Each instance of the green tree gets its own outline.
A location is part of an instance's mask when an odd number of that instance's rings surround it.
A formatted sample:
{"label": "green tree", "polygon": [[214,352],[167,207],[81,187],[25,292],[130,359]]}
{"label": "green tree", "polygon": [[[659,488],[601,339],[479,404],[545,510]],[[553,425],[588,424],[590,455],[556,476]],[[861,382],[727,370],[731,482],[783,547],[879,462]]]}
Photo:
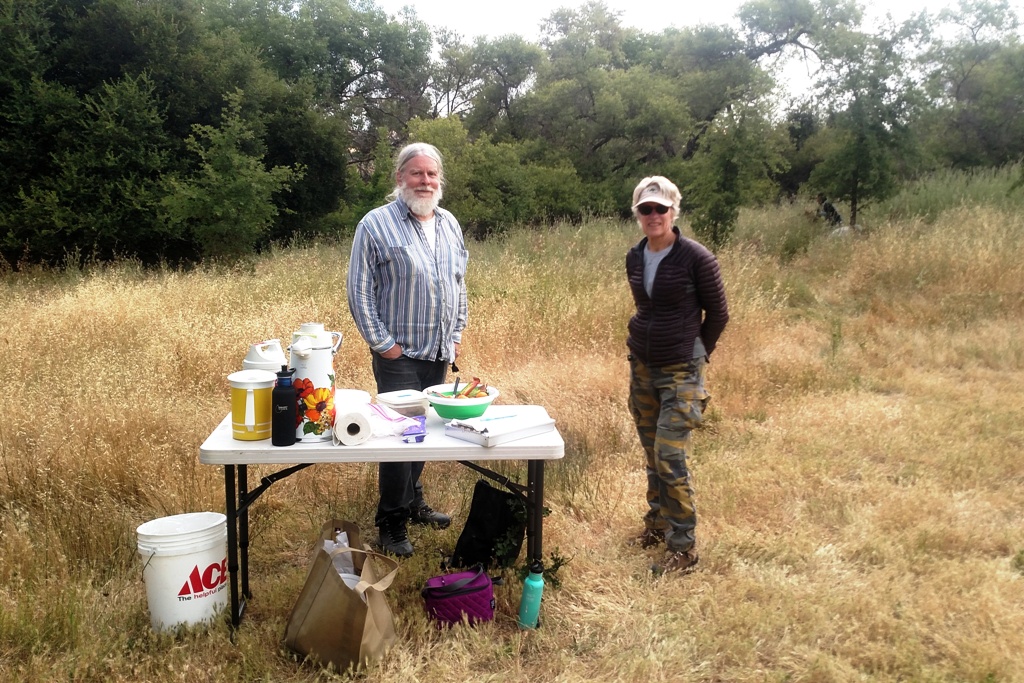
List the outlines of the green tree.
{"label": "green tree", "polygon": [[472,102],[482,86],[481,67],[477,62],[474,48],[464,43],[459,33],[441,27],[435,37],[438,48],[438,61],[433,64],[430,85],[430,90],[433,103],[431,118],[461,116],[472,110]]}
{"label": "green tree", "polygon": [[672,80],[676,95],[685,105],[695,119],[705,125],[693,131],[695,136],[688,147],[691,152],[699,145],[699,137],[721,113],[735,103],[749,103],[766,96],[769,84],[758,71],[756,64],[744,53],[745,43],[735,31],[726,27],[701,26],[693,29],[666,31],[659,42],[659,46],[654,56],[655,69]]}
{"label": "green tree", "polygon": [[812,172],[810,183],[831,197],[849,202],[851,210],[850,222],[855,225],[863,205],[871,201],[884,199],[898,191],[901,167],[917,154],[908,128],[915,115],[917,96],[908,64],[908,43],[919,35],[920,25],[913,20],[873,35],[853,30],[839,34],[823,55],[823,77],[821,82],[831,110],[829,124],[821,134],[833,137],[834,149]]}
{"label": "green tree", "polygon": [[1024,46],[1015,32],[1021,22],[1007,0],[961,0],[957,12],[945,11],[938,16],[954,30],[952,37],[946,37],[950,32],[939,33],[933,47],[922,55],[921,62],[928,74],[927,89],[934,107],[926,133],[928,145],[940,164],[963,168],[1002,166],[1024,158],[1024,75]]}
{"label": "green tree", "polygon": [[660,173],[677,163],[692,133],[694,124],[685,105],[679,102],[671,80],[644,67],[636,67],[629,70],[594,71],[586,85],[570,79],[549,83],[532,94],[523,105],[533,136],[544,142],[549,162],[568,160],[592,191],[583,209],[601,213],[622,211],[621,196],[627,196],[638,179],[658,169]]}
{"label": "green tree", "polygon": [[771,128],[762,113],[752,109],[725,113],[717,119],[703,138],[701,148],[683,168],[681,187],[695,234],[716,250],[728,242],[738,218],[740,205],[766,199],[774,192],[771,177],[784,166],[781,150],[784,142]]}
{"label": "green tree", "polygon": [[304,172],[291,180],[290,191],[277,194],[274,199],[279,211],[269,235],[272,240],[287,241],[296,237],[310,237],[322,234],[334,235],[349,226],[339,222],[338,211],[348,183],[348,142],[350,138],[347,122],[336,117],[325,116],[309,105],[312,101],[311,86],[305,82],[290,86],[277,79],[267,83],[257,100],[259,110],[248,113],[247,119],[265,147],[263,162],[266,167],[301,167]]}
{"label": "green tree", "polygon": [[[0,169],[0,254],[10,263],[39,260],[55,251],[60,242],[55,236],[55,227],[45,224],[47,209],[39,204],[42,195],[31,198],[34,183],[59,173],[54,154],[73,145],[78,136],[82,117],[81,103],[72,89],[46,80],[46,74],[53,64],[53,23],[47,15],[49,4],[41,0],[0,0]],[[48,235],[41,239],[33,232],[44,226]]]}
{"label": "green tree", "polygon": [[54,43],[51,53],[53,67],[46,73],[47,80],[65,85],[81,96],[99,91],[105,84],[123,77],[137,78],[145,73],[154,85],[154,95],[161,104],[165,128],[170,136],[180,141],[189,134],[193,123],[211,124],[216,120],[223,102],[223,94],[236,87],[247,89],[260,66],[254,51],[245,49],[234,33],[214,34],[206,28],[202,8],[197,0],[173,0],[138,2],[131,0],[54,0],[52,14],[55,18],[51,32]]}
{"label": "green tree", "polygon": [[577,9],[563,8],[555,10],[543,21],[541,45],[545,48],[549,63],[546,78],[552,81],[567,80],[586,80],[593,69],[619,69],[627,67],[626,41],[636,30],[624,28],[621,24],[621,13],[610,10],[605,3],[598,0],[590,0]]}
{"label": "green tree", "polygon": [[52,168],[23,180],[17,203],[8,209],[5,247],[10,250],[20,248],[32,261],[63,262],[71,254],[80,259],[106,259],[127,255],[152,259],[166,242],[153,217],[161,197],[160,174],[166,163],[171,142],[164,133],[151,82],[144,77],[120,79],[83,98],[78,118],[64,122],[72,128],[64,146],[50,153]]}
{"label": "green tree", "polygon": [[687,159],[701,148],[701,139],[720,116],[737,107],[770,105],[774,79],[771,75],[776,60],[783,55],[809,55],[816,61],[822,45],[830,43],[835,32],[860,21],[860,12],[851,0],[753,0],[742,5],[738,13],[742,31],[726,26],[701,25],[681,30],[671,29],[652,40],[649,59],[655,72],[665,74],[673,80],[677,97],[684,103],[696,123],[681,154]]}
{"label": "green tree", "polygon": [[221,0],[223,4],[214,6],[214,22],[220,36],[237,30],[246,45],[255,50],[273,72],[289,84],[306,84],[312,87],[312,104],[320,115],[343,121],[347,133],[345,143],[355,163],[364,164],[370,161],[377,143],[377,130],[382,127],[404,138],[405,126],[412,118],[429,115],[432,105],[430,94],[432,36],[427,26],[410,10],[401,12],[397,20],[392,20],[371,2],[351,2],[347,0],[301,0],[295,3],[272,0]]}
{"label": "green tree", "polygon": [[746,42],[744,53],[750,60],[754,61],[783,52],[797,50],[805,54],[818,55],[823,47],[833,41],[836,32],[860,25],[862,12],[859,6],[851,0],[750,0],[740,7],[738,15],[745,32]]}
{"label": "green tree", "polygon": [[811,172],[821,159],[816,153],[815,145],[809,143],[821,127],[821,123],[813,110],[805,104],[788,110],[785,115],[785,120],[778,125],[790,143],[781,152],[785,162],[781,170],[773,175],[779,189],[779,198],[794,200],[802,186],[809,180]]}
{"label": "green tree", "polygon": [[518,106],[533,84],[538,70],[543,62],[543,54],[537,46],[528,43],[518,36],[507,35],[492,41],[477,39],[474,45],[473,54],[481,83],[472,100],[472,109],[465,117],[466,124],[473,135],[486,133],[499,140],[520,138],[523,132],[523,118],[520,114]]}
{"label": "green tree", "polygon": [[485,134],[471,141],[465,126],[455,118],[413,121],[410,127],[410,139],[428,142],[438,147],[445,160],[446,185],[443,205],[454,213],[469,234],[480,237],[500,232],[515,223],[538,223],[558,219],[578,219],[583,205],[583,185],[569,164],[528,162],[527,148],[521,143],[495,143]]}
{"label": "green tree", "polygon": [[219,127],[196,124],[193,135],[186,140],[187,148],[202,160],[195,174],[167,178],[168,191],[162,202],[163,218],[172,228],[190,236],[204,257],[216,259],[236,259],[250,253],[265,237],[278,211],[272,200],[274,194],[288,189],[292,181],[301,175],[303,169],[278,166],[268,169],[264,166],[256,137],[241,116],[242,92],[228,94],[224,118]]}
{"label": "green tree", "polygon": [[[269,71],[260,60],[273,52],[251,42],[253,21],[233,23],[237,3],[219,0],[200,5],[197,0],[28,0],[4,2],[0,23],[0,109],[0,158],[6,171],[0,179],[0,223],[4,258],[57,261],[68,248],[93,259],[132,254],[146,261],[191,259],[197,255],[191,223],[159,221],[153,208],[176,179],[197,178],[194,132],[220,126],[225,93],[240,88],[247,94],[238,113],[252,136],[246,151],[263,157],[265,167],[306,167],[307,173],[291,178],[292,192],[273,194],[277,218],[263,239],[285,240],[297,235],[338,230],[326,217],[337,211],[346,180],[351,121],[316,108],[312,77],[301,77],[289,85]],[[274,32],[291,25],[290,6],[261,3],[268,20],[262,37],[273,43]]]}
{"label": "green tree", "polygon": [[410,12],[403,12],[399,22],[390,21],[382,11],[369,3],[350,4],[347,0],[305,0],[295,5],[293,31],[302,38],[298,42],[302,78],[313,78],[320,107],[324,113],[345,119],[350,132],[351,145],[358,160],[364,162],[370,159],[376,146],[376,132],[381,126],[402,136],[409,120],[429,113],[431,106],[428,94],[432,40],[429,29]]}
{"label": "green tree", "polygon": [[[353,232],[360,219],[370,210],[383,204],[395,186],[394,169],[393,165],[395,151],[389,141],[388,130],[381,128],[377,134],[378,143],[372,158],[368,162],[350,165],[347,172],[348,176],[344,198],[344,204],[338,213],[339,222]],[[410,125],[414,130],[419,122],[415,120]]]}
{"label": "green tree", "polygon": [[[796,3],[786,0],[765,0],[744,5],[745,35],[722,26],[701,26],[685,30],[667,29],[656,35],[645,35],[619,27],[617,15],[595,1],[578,10],[559,10],[551,15],[543,42],[550,62],[539,73],[536,88],[520,104],[528,135],[542,140],[551,148],[561,150],[592,189],[592,208],[602,212],[616,209],[639,177],[655,173],[693,180],[701,172],[728,171],[735,160],[737,182],[730,188],[724,179],[699,183],[705,193],[717,186],[723,197],[703,199],[706,214],[722,226],[733,220],[734,211],[710,210],[716,202],[733,207],[760,199],[764,185],[763,168],[778,168],[781,161],[774,143],[759,149],[772,152],[755,165],[748,154],[728,162],[729,146],[713,136],[723,120],[743,121],[743,129],[768,130],[768,114],[773,81],[759,63],[784,51],[814,46],[806,40],[821,33],[824,13],[838,18],[852,6],[848,2]],[[762,179],[751,183],[751,173]]]}

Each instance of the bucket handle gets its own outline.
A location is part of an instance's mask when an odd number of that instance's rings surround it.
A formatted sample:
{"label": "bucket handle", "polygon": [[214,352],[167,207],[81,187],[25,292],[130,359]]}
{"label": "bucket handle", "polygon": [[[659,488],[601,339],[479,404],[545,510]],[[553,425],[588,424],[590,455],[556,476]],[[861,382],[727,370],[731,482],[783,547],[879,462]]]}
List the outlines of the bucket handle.
{"label": "bucket handle", "polygon": [[152,551],[149,555],[142,567],[142,575],[141,580],[145,581],[144,580],[144,573],[146,569],[156,555],[156,551]]}
{"label": "bucket handle", "polygon": [[256,345],[256,354],[261,358],[268,361],[277,360],[276,356],[271,355],[270,350],[279,345],[279,340],[268,340]]}
{"label": "bucket handle", "polygon": [[332,338],[336,338],[336,342],[332,346],[331,353],[332,351],[332,356],[337,353],[339,349],[342,342],[343,336],[340,332],[331,331],[330,334]]}

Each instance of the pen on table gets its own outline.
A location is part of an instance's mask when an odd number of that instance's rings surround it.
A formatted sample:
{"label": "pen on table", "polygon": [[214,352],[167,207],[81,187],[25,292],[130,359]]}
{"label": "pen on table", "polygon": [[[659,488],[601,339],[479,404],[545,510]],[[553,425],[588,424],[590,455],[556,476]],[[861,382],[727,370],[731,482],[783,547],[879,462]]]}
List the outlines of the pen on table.
{"label": "pen on table", "polygon": [[480,418],[480,421],[490,421],[511,418],[516,417],[515,413],[509,415],[505,415],[493,417]]}

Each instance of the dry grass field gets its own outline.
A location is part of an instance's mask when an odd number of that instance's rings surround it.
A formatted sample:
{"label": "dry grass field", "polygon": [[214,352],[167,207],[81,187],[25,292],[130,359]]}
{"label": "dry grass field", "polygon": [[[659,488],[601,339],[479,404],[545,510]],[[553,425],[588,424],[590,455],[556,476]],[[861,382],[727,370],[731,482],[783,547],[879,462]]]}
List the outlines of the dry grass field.
{"label": "dry grass field", "polygon": [[[810,237],[804,249],[778,254],[786,232],[804,220],[798,208],[744,215],[736,243],[719,254],[733,316],[709,369],[711,408],[692,461],[698,498],[700,570],[690,576],[651,577],[648,556],[627,546],[644,510],[643,460],[626,408],[625,324],[631,310],[623,274],[623,253],[640,235],[635,225],[606,222],[511,233],[505,240],[471,245],[471,316],[460,367],[500,388],[504,401],[545,404],[566,439],[566,459],[548,467],[545,553],[567,560],[545,593],[541,630],[521,633],[514,622],[521,584],[512,571],[497,592],[497,618],[489,625],[438,632],[425,619],[418,590],[457,539],[477,475],[455,463],[429,464],[424,475],[429,502],[456,518],[448,531],[413,530],[417,554],[404,562],[389,596],[401,640],[385,660],[354,679],[387,682],[505,681],[928,682],[1010,683],[1024,680],[1024,217],[989,207],[948,209],[932,221],[886,222],[855,238]],[[320,681],[352,678],[294,660],[281,646],[285,624],[304,577],[307,555],[322,522],[334,515],[353,520],[371,537],[376,488],[373,465],[317,465],[276,484],[252,507],[252,602],[234,637],[225,621],[175,634],[152,633],[134,534],[139,523],[174,513],[223,509],[222,470],[198,463],[198,446],[229,410],[226,376],[238,368],[250,342],[287,337],[303,322],[318,321],[346,336],[335,362],[339,387],[373,390],[367,351],[355,332],[344,301],[347,244],[282,250],[230,269],[144,273],[130,265],[71,272],[33,271],[0,275],[0,681]],[[502,471],[523,480],[526,466],[510,462]]]}

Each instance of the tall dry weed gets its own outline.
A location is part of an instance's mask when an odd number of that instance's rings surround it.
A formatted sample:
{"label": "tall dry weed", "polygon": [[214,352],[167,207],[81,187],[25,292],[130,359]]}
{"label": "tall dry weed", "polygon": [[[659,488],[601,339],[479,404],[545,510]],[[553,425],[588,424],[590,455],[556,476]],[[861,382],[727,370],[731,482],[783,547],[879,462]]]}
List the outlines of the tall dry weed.
{"label": "tall dry weed", "polygon": [[[569,560],[545,595],[541,630],[521,633],[514,624],[520,584],[512,572],[497,590],[497,620],[474,629],[434,630],[423,615],[418,590],[456,540],[476,475],[455,463],[430,463],[423,476],[432,505],[452,512],[457,522],[445,531],[413,531],[417,554],[404,562],[391,596],[401,642],[367,680],[1024,681],[1024,554],[1024,470],[1020,464],[1024,399],[1022,216],[975,205],[922,219],[880,223],[856,237],[834,238],[812,231],[798,206],[743,214],[737,242],[719,254],[733,318],[709,366],[711,404],[691,460],[697,492],[701,570],[688,577],[652,578],[649,556],[624,544],[645,511],[643,459],[626,408],[625,325],[632,308],[624,281],[624,253],[640,236],[635,225],[604,221],[511,232],[500,240],[471,244],[470,317],[460,368],[501,388],[503,401],[544,404],[566,439],[566,458],[547,467],[546,554]],[[160,515],[223,507],[222,471],[198,463],[198,446],[229,409],[226,375],[237,369],[250,342],[289,336],[302,322],[318,321],[345,336],[335,362],[339,386],[373,390],[368,354],[344,306],[348,245],[321,244],[272,253],[237,268],[144,272],[131,264],[80,271],[5,274],[0,282],[3,393],[0,450],[0,678],[31,681],[326,680],[338,678],[292,660],[280,645],[285,622],[304,577],[307,554],[320,523],[331,515],[354,519],[371,538],[377,474],[373,465],[316,466],[277,483],[251,509],[253,601],[240,630],[232,635],[223,623],[177,635],[150,632],[133,530]],[[513,479],[525,477],[521,462],[495,465]],[[250,482],[275,469],[253,467]]]}

